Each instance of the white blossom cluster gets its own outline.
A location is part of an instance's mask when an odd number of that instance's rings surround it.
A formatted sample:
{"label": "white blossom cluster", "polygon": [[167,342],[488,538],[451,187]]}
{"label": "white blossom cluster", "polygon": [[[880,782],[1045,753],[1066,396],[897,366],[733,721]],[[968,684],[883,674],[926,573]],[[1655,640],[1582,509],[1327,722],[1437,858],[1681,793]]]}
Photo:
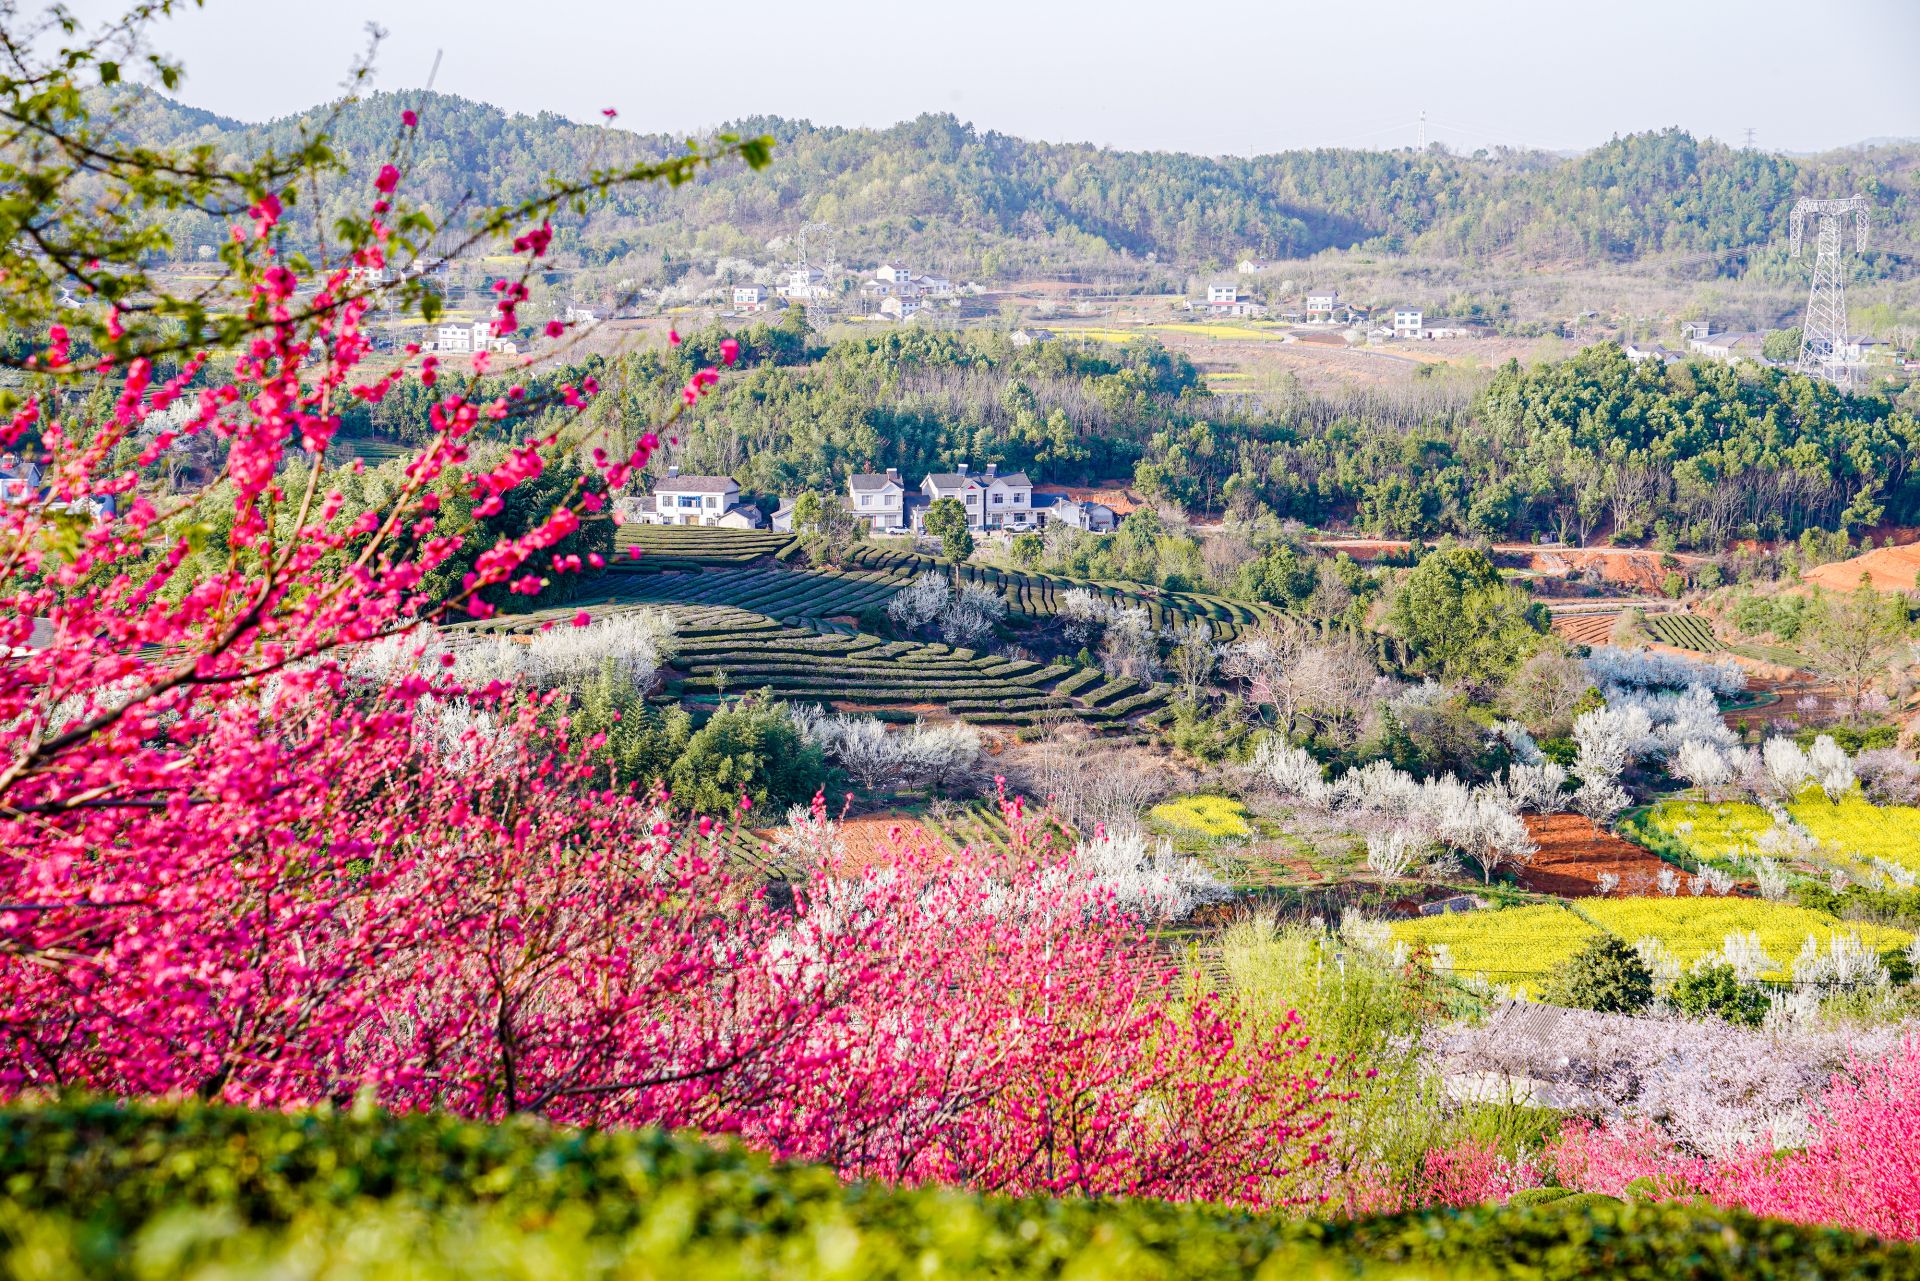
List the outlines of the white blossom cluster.
{"label": "white blossom cluster", "polygon": [[963,722],[915,723],[909,727],[890,731],[877,717],[827,713],[815,705],[791,705],[789,715],[802,734],[867,789],[935,786],[948,790],[969,790],[978,783],[983,746],[980,732]]}
{"label": "white blossom cluster", "polygon": [[1739,665],[1731,662],[1717,663],[1654,651],[1605,646],[1594,649],[1586,660],[1588,674],[1611,703],[1616,692],[1665,689],[1682,690],[1695,686],[1705,688],[1712,695],[1730,696],[1746,689],[1746,673]]}
{"label": "white blossom cluster", "polygon": [[1451,774],[1419,781],[1383,759],[1349,770],[1335,783],[1326,780],[1319,764],[1304,750],[1274,736],[1260,742],[1251,765],[1282,797],[1311,808],[1365,820],[1389,835],[1369,844],[1368,861],[1381,876],[1400,877],[1414,872],[1434,846],[1446,846],[1473,860],[1488,880],[1500,866],[1527,863],[1537,849],[1519,815],[1523,808],[1557,807],[1566,770],[1550,762],[1512,765],[1501,780],[1471,788]]}
{"label": "white blossom cluster", "polygon": [[1111,896],[1117,907],[1151,922],[1180,920],[1202,904],[1230,897],[1228,886],[1196,859],[1174,852],[1168,840],[1154,842],[1137,830],[1103,831],[1077,844],[1067,864],[1067,874]]}

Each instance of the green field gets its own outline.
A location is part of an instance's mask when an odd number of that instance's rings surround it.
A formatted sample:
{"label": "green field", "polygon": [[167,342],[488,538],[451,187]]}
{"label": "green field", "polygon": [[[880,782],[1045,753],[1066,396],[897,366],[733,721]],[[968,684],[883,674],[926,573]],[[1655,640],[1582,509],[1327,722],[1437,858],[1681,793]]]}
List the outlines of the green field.
{"label": "green field", "polygon": [[[768,688],[788,701],[811,701],[857,711],[937,705],[959,719],[984,725],[1031,726],[1059,717],[1081,720],[1096,733],[1131,737],[1137,732],[1134,722],[1163,708],[1172,690],[1167,686],[1123,679],[1086,687],[1079,669],[1059,664],[1046,666],[932,643],[888,642],[869,635],[840,635],[781,625],[761,615],[725,606],[671,605],[677,630],[668,696],[695,699]],[[509,620],[507,629],[521,629],[520,620]]]}
{"label": "green field", "polygon": [[1645,624],[1646,630],[1656,641],[1676,647],[1702,652],[1716,651],[1720,646],[1708,619],[1689,613],[1648,615]]}

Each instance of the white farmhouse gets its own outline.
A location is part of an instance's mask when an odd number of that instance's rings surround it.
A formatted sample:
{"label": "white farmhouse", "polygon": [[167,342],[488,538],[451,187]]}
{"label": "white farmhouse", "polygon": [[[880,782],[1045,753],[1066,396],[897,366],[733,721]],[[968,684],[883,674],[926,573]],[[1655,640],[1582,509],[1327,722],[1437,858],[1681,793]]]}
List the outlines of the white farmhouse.
{"label": "white farmhouse", "polygon": [[757,507],[740,504],[740,486],[731,476],[680,475],[678,467],[668,467],[667,474],[656,483],[650,507],[643,505],[634,513],[642,523],[669,525],[696,525],[747,528],[760,528],[761,518]]}
{"label": "white farmhouse", "polygon": [[1423,312],[1418,309],[1403,308],[1394,310],[1392,329],[1393,336],[1397,338],[1420,338],[1423,327]]}
{"label": "white farmhouse", "polygon": [[864,473],[852,475],[849,480],[849,506],[855,517],[876,532],[889,532],[901,530],[906,526],[905,505],[906,489],[896,468],[889,468],[885,473]]}

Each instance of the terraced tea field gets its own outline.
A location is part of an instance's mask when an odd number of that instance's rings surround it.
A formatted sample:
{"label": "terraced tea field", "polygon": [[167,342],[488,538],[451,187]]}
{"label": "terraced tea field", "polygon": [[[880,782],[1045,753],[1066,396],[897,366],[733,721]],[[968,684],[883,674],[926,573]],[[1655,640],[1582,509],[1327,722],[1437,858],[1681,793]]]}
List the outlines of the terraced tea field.
{"label": "terraced tea field", "polygon": [[[652,570],[663,562],[677,562],[692,565],[743,565],[768,555],[787,560],[799,551],[798,539],[789,533],[692,526],[662,526],[631,523],[620,526],[615,532],[616,570]],[[637,547],[642,553],[640,560],[631,559],[631,550]]]}
{"label": "terraced tea field", "polygon": [[1117,604],[1147,607],[1157,627],[1195,618],[1208,624],[1217,640],[1230,640],[1265,619],[1279,616],[1279,611],[1268,605],[1243,603],[1201,593],[1168,591],[1133,583],[1102,583],[1026,571],[1008,570],[969,564],[952,568],[931,557],[897,549],[861,546],[852,553],[851,562],[862,569],[898,573],[905,577],[929,570],[948,571],[955,581],[985,586],[1003,596],[1015,621],[1046,619],[1059,612],[1061,598],[1066,592],[1082,588]]}
{"label": "terraced tea field", "polygon": [[1046,666],[932,643],[888,642],[866,635],[835,635],[782,625],[755,613],[723,606],[675,605],[676,652],[671,664],[680,675],[667,684],[670,696],[692,697],[765,688],[790,701],[811,701],[845,710],[902,709],[935,704],[961,720],[987,725],[1032,726],[1063,715],[1081,720],[1097,733],[1132,736],[1137,722],[1153,723],[1165,715],[1171,687],[1121,678],[1105,681],[1100,673],[1060,664]]}
{"label": "terraced tea field", "polygon": [[1709,620],[1698,615],[1687,613],[1672,613],[1647,616],[1645,626],[1647,631],[1656,641],[1676,647],[1701,652],[1711,652],[1719,649],[1720,645]]}
{"label": "terraced tea field", "polygon": [[869,571],[793,570],[765,565],[744,568],[696,569],[624,574],[615,598],[624,603],[662,603],[730,606],[759,613],[780,621],[826,630],[821,621],[885,605],[912,575]]}

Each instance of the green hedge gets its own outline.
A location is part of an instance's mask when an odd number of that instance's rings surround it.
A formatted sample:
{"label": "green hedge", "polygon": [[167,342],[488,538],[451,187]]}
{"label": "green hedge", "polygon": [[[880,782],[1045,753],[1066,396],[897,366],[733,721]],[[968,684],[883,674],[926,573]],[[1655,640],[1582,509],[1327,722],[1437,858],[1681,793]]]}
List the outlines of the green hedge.
{"label": "green hedge", "polygon": [[666,1277],[679,1281],[755,1277],[1239,1278],[1440,1277],[1749,1279],[1896,1278],[1920,1276],[1916,1249],[1835,1231],[1794,1227],[1709,1208],[1570,1197],[1527,1208],[1491,1207],[1342,1222],[1248,1216],[1215,1207],[1139,1201],[1014,1200],[939,1190],[844,1185],[819,1168],[775,1166],[733,1148],[654,1132],[598,1133],[550,1129],[529,1121],[487,1126],[431,1115],[250,1113],[192,1105],[140,1108],[77,1104],[0,1111],[0,1273],[24,1278],[297,1277],[409,1278]]}

